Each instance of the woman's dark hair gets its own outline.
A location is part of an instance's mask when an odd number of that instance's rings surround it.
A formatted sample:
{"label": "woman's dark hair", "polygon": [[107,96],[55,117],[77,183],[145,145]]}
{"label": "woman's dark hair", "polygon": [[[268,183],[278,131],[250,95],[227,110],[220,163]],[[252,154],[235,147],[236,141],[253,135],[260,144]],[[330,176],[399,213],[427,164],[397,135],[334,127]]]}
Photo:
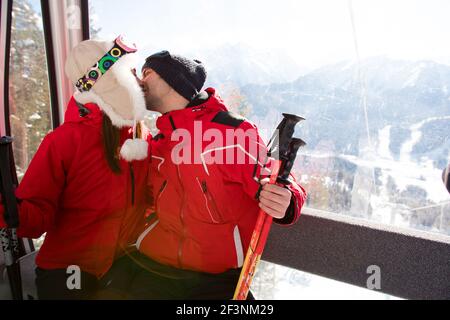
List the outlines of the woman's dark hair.
{"label": "woman's dark hair", "polygon": [[114,173],[119,174],[121,173],[119,158],[120,130],[120,129],[113,126],[111,120],[107,115],[103,114],[102,126],[103,146],[104,144],[105,155],[109,166]]}

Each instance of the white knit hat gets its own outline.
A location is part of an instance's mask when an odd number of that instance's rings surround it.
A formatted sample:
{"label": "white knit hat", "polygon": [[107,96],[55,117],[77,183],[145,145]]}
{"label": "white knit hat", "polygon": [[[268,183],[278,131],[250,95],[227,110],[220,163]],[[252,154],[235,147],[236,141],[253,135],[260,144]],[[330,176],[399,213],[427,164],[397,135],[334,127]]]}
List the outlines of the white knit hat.
{"label": "white knit hat", "polygon": [[[113,125],[118,128],[127,127],[133,127],[133,139],[126,140],[121,149],[120,154],[125,161],[142,160],[147,157],[148,148],[148,144],[145,140],[136,138],[136,122],[143,120],[147,112],[143,93],[134,76],[131,71],[137,63],[133,52],[122,56],[106,71],[98,79],[92,87],[81,92],[76,87],[74,96],[75,100],[81,104],[94,103],[109,117]],[[81,42],[74,47],[66,62],[65,68],[66,74],[73,84],[76,86],[80,79],[84,77],[103,56],[114,47],[117,41],[123,42],[121,36],[114,41],[104,41],[88,40]]]}

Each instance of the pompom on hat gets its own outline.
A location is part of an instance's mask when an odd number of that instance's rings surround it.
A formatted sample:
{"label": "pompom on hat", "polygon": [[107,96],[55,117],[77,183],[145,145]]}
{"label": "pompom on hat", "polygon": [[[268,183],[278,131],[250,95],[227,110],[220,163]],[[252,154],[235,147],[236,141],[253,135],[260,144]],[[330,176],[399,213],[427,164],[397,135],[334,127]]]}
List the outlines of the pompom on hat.
{"label": "pompom on hat", "polygon": [[120,151],[121,156],[125,161],[142,160],[147,158],[148,144],[145,140],[136,138],[136,123],[143,120],[147,112],[143,92],[131,71],[137,62],[134,54],[137,50],[135,46],[126,44],[121,35],[113,41],[105,41],[89,40],[83,41],[74,47],[66,62],[65,68],[66,74],[76,88],[74,99],[81,104],[94,103],[109,117],[113,125],[118,128],[133,127],[133,139],[126,140]]}

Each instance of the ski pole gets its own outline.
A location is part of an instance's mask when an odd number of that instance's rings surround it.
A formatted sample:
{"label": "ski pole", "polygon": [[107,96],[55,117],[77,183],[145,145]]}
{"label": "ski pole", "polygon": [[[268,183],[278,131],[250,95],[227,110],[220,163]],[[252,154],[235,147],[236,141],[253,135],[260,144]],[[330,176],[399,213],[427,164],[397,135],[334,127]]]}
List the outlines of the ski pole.
{"label": "ski pole", "polygon": [[4,214],[4,219],[8,227],[0,230],[1,235],[2,249],[5,256],[5,263],[13,299],[16,300],[22,300],[22,293],[20,267],[18,260],[20,256],[19,240],[17,234],[17,229],[19,225],[17,202],[14,192],[13,176],[12,169],[15,173],[15,168],[11,166],[12,137],[7,136],[0,137],[0,191],[2,198],[2,202],[5,209]]}
{"label": "ski pole", "polygon": [[[269,229],[273,218],[260,209],[254,231],[253,231],[250,243],[244,262],[242,269],[234,295],[233,300],[246,300],[254,273],[262,252],[258,252],[260,248],[259,243]],[[274,172],[271,176],[269,183],[275,183],[278,173]],[[279,163],[277,160],[274,169],[279,169]]]}
{"label": "ski pole", "polygon": [[[278,159],[274,161],[269,183],[274,184],[286,185],[290,184],[289,175],[295,160],[297,152],[300,147],[305,145],[305,142],[297,138],[292,138],[295,126],[298,122],[305,119],[294,115],[283,114],[284,118],[279,125],[276,132],[269,142],[269,150],[268,155],[273,155],[275,151],[278,152]],[[259,212],[256,224],[252,236],[235,292],[233,300],[246,300],[255,272],[257,266],[259,262],[268,237],[273,218],[261,209]],[[278,139],[275,138],[278,133]]]}

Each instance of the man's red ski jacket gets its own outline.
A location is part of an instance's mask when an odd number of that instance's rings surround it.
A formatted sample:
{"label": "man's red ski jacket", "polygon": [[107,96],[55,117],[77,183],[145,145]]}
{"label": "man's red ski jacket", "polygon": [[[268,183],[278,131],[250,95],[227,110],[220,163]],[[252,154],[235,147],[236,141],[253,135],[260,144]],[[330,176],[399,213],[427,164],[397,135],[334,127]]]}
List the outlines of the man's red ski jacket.
{"label": "man's red ski jacket", "polygon": [[[242,267],[244,259],[256,221],[259,212],[258,199],[260,188],[259,178],[270,174],[270,170],[264,169],[266,149],[254,125],[248,121],[228,111],[223,102],[215,93],[214,89],[209,88],[207,97],[204,102],[192,107],[167,113],[157,119],[157,126],[160,131],[153,139],[151,145],[151,163],[149,175],[149,184],[153,190],[154,214],[149,217],[149,222],[145,230],[140,236],[136,244],[140,252],[161,263],[179,268],[210,273],[220,273],[229,269]],[[285,218],[277,222],[283,224],[292,224],[297,220],[306,197],[305,190],[294,181],[289,187],[292,192],[292,201]]]}
{"label": "man's red ski jacket", "polygon": [[[45,137],[30,164],[16,192],[19,203],[19,215],[20,225],[18,231],[19,237],[37,238],[46,233],[45,240],[38,254],[36,261],[37,265],[44,269],[66,268],[70,265],[77,265],[84,271],[100,277],[108,270],[117,256],[121,254],[123,249],[136,240],[139,228],[145,224],[144,213],[146,206],[145,192],[148,167],[148,159],[130,163],[120,160],[121,174],[114,174],[108,165],[105,157],[102,139],[102,112],[96,104],[86,104],[89,114],[81,118],[75,99],[69,101],[63,124]],[[129,128],[123,128],[121,142],[131,135]],[[0,205],[0,227],[4,227],[3,214],[4,207]]]}

